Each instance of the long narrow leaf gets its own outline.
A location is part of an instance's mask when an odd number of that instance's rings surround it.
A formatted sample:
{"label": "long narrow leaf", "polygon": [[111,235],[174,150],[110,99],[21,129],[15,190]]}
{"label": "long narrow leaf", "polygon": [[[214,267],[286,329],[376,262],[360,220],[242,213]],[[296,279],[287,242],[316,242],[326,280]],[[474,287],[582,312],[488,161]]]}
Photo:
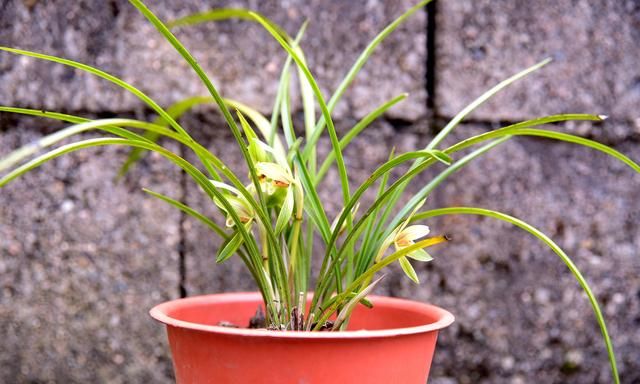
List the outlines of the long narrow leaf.
{"label": "long narrow leaf", "polygon": [[[380,43],[381,43],[396,29],[411,16],[428,4],[432,0],[423,0],[406,11],[386,27],[372,40],[358,57],[353,65],[343,79],[334,92],[327,105],[329,111],[332,112],[336,105],[341,98],[343,94]],[[314,146],[319,138],[326,123],[325,119],[321,117],[315,128],[311,138],[307,141],[309,146]]]}
{"label": "long narrow leaf", "polygon": [[209,228],[223,239],[228,239],[229,235],[218,225],[210,219],[203,214],[183,203],[167,196],[153,191],[143,187],[143,191],[163,201],[196,219],[202,223]]}
{"label": "long narrow leaf", "polygon": [[355,308],[357,304],[361,302],[368,295],[372,292],[375,287],[384,277],[384,275],[374,281],[357,294],[351,299],[347,303],[339,313],[333,326],[333,330],[339,330],[344,322],[348,319],[351,313]]}
{"label": "long narrow leaf", "polygon": [[[484,93],[460,111],[436,136],[427,146],[425,149],[435,149],[436,147],[464,118],[477,108],[496,94],[513,83],[548,64],[552,59],[546,59],[522,71],[499,83]],[[388,203],[390,208],[395,206],[406,186],[406,185],[397,189],[395,194],[390,197]],[[388,208],[383,215],[383,220],[386,220],[391,211]],[[418,163],[416,161],[411,167],[417,167]]]}
{"label": "long narrow leaf", "polygon": [[[166,113],[176,121],[185,113],[197,105],[212,102],[212,98],[203,96],[193,96],[178,101],[171,105],[166,109]],[[145,155],[146,151],[139,148],[131,149],[131,151],[118,173],[119,177],[125,175],[133,165]],[[161,135],[154,132],[148,132],[143,136],[147,139],[155,143]],[[161,126],[167,126],[171,123],[161,116],[158,116],[153,123]],[[216,177],[215,171],[212,176]]]}
{"label": "long narrow leaf", "polygon": [[444,236],[434,237],[423,240],[405,248],[398,250],[389,256],[381,260],[355,279],[349,286],[345,288],[343,292],[329,299],[317,309],[323,309],[314,313],[319,314],[324,313],[324,315],[315,316],[318,320],[315,330],[319,329],[322,324],[341,306],[343,300],[347,299],[355,289],[365,282],[370,280],[375,274],[392,263],[412,252],[416,250],[435,245],[448,241],[448,238]]}
{"label": "long narrow leaf", "polygon": [[273,298],[268,284],[260,270],[261,257],[254,239],[247,231],[239,217],[227,200],[209,181],[201,172],[187,161],[168,150],[155,144],[145,141],[140,141],[117,138],[96,138],[82,141],[62,146],[37,157],[29,162],[15,169],[0,179],[0,188],[29,171],[59,156],[85,148],[113,145],[136,147],[154,151],[180,167],[197,182],[210,197],[219,200],[226,211],[239,229],[249,252],[248,267],[257,279],[256,281],[265,298],[265,302],[272,303]]}
{"label": "long narrow leaf", "polygon": [[476,144],[499,137],[510,136],[531,136],[542,137],[577,144],[600,151],[620,161],[640,174],[640,165],[622,153],[608,146],[592,140],[565,133],[541,129],[528,128],[530,124],[515,124],[515,125],[499,129],[475,136],[458,143],[444,151],[450,153],[462,150]]}
{"label": "long narrow leaf", "polygon": [[[135,133],[120,127],[127,127],[138,128],[160,132],[168,136],[177,135],[173,132],[149,123],[128,119],[103,119],[99,120],[77,119],[71,119],[76,121],[85,120],[85,121],[58,131],[40,138],[37,140],[14,151],[5,157],[0,162],[0,172],[12,167],[41,150],[50,147],[63,140],[81,133],[93,130],[102,130],[127,139],[147,141],[145,138]],[[69,116],[56,116],[51,113],[42,113],[48,117],[70,120]],[[38,115],[32,111],[27,114]],[[17,112],[16,108],[15,110],[11,112]]]}
{"label": "long narrow leaf", "polygon": [[[332,252],[339,234],[339,230],[350,215],[351,211],[362,195],[377,180],[396,167],[401,164],[408,161],[423,158],[430,158],[433,162],[437,159],[433,152],[424,150],[405,153],[392,159],[378,167],[368,179],[357,189],[352,197],[345,205],[342,213],[336,222],[336,227],[327,243],[326,253],[322,264],[312,304],[313,309],[325,293],[329,279],[324,278],[326,273],[330,270],[335,270],[340,264],[342,260],[341,255],[344,250],[358,232],[360,228],[366,220],[393,190],[394,186],[385,192],[380,199],[376,201],[358,221],[353,228],[348,234],[336,257],[329,261]],[[421,171],[430,163],[428,159],[422,166],[411,171],[417,173]],[[405,179],[402,178],[394,184],[396,186]],[[412,174],[406,174],[402,177],[407,178],[412,176]]]}
{"label": "long narrow leaf", "polygon": [[218,253],[216,257],[216,263],[220,264],[227,260],[237,252],[238,248],[242,245],[243,239],[240,231],[236,231],[236,233],[229,238],[224,243],[220,248]]}
{"label": "long narrow leaf", "polygon": [[0,46],[0,50],[19,55],[27,56],[57,63],[72,67],[95,75],[113,83],[122,88],[128,91],[137,97],[165,119],[170,122],[170,125],[178,132],[186,137],[189,137],[186,131],[173,119],[167,114],[165,110],[161,107],[152,99],[140,90],[132,85],[117,77],[94,67],[74,61],[58,57],[30,51]]}
{"label": "long narrow leaf", "polygon": [[[407,180],[410,180],[429,166],[434,160],[433,158],[420,163],[418,166],[408,171],[388,188],[369,208],[354,225],[352,231],[349,232],[342,245],[338,250],[337,257],[333,259],[328,269],[322,268],[320,272],[319,282],[315,291],[317,296],[322,297],[327,287],[328,278],[326,278],[325,273],[331,273],[336,264],[339,266],[343,259],[343,253],[346,247],[355,237],[359,232],[360,228],[365,224],[368,217],[391,195],[399,188],[406,184]],[[421,196],[420,200],[423,200],[426,195],[450,175],[468,163],[473,159],[485,153],[508,139],[508,136],[489,143],[467,155],[446,169],[417,194]],[[404,153],[392,160],[396,161],[401,158],[406,161],[412,158],[406,158]],[[379,238],[386,238],[390,232],[390,228],[386,233]],[[414,153],[430,153],[430,151],[417,151]],[[328,243],[332,245],[336,238],[332,236],[332,242]],[[358,196],[359,189],[353,196]],[[407,216],[405,211],[401,217]],[[397,224],[394,226],[388,226],[394,229]],[[408,204],[403,211],[410,206]],[[414,203],[411,207],[415,207]]]}
{"label": "long narrow leaf", "polygon": [[[250,21],[255,21],[252,15],[250,10],[241,8],[219,8],[193,14],[174,20],[167,22],[167,27],[172,28],[190,26],[212,21],[222,21],[234,18]],[[284,38],[290,39],[285,30],[272,21],[263,16],[263,18],[269,22],[273,29],[277,31]]]}
{"label": "long narrow leaf", "polygon": [[540,240],[556,253],[574,276],[588,297],[590,303],[603,337],[606,346],[614,382],[618,384],[620,381],[617,368],[615,355],[610,337],[607,329],[605,320],[596,298],[586,280],[570,257],[554,242],[545,234],[531,225],[521,220],[503,213],[491,210],[472,207],[450,207],[448,208],[436,209],[417,214],[413,218],[414,221],[423,220],[428,218],[446,215],[476,215],[494,218],[514,225],[528,232]]}
{"label": "long narrow leaf", "polygon": [[[289,75],[290,66],[292,61],[291,55],[288,55],[282,67],[278,84],[279,84],[272,110],[271,123],[272,131],[269,140],[270,145],[273,145],[276,138],[276,132],[278,125],[280,110],[280,106],[283,98],[284,90],[284,78]],[[305,21],[300,28],[294,40],[291,44],[294,48],[298,46],[305,32],[308,25],[308,21]]]}
{"label": "long narrow leaf", "polygon": [[343,200],[345,203],[350,199],[349,182],[347,172],[343,157],[339,148],[339,142],[336,131],[327,106],[321,91],[313,76],[305,64],[302,58],[297,54],[295,49],[290,46],[259,14],[252,13],[256,19],[289,54],[303,73],[313,91],[321,110],[325,120],[333,149],[336,155],[336,161],[341,181],[341,185]]}
{"label": "long narrow leaf", "polygon": [[452,119],[436,136],[425,149],[434,149],[461,121],[473,111],[500,91],[504,89],[518,80],[521,79],[534,72],[551,62],[550,57],[502,81],[484,93],[479,97],[469,104]]}
{"label": "long narrow leaf", "polygon": [[[202,68],[191,54],[158,17],[140,0],[129,0],[154,26],[185,60],[199,77],[219,107],[237,142],[243,155],[249,164],[248,153],[244,145],[238,128],[230,112],[221,96]],[[287,304],[290,303],[288,290],[283,286],[286,279],[286,268],[282,261],[281,250],[275,245],[278,243],[263,206],[258,208],[259,215],[269,237],[270,249],[274,256],[270,260],[276,261],[278,268],[274,272],[279,274],[278,278],[282,285],[277,287],[280,291],[281,296]],[[260,188],[255,170],[250,169],[251,177],[253,182],[259,190]],[[268,26],[271,31],[280,39],[282,39],[269,23],[261,18],[261,23]],[[249,200],[254,200],[250,195],[245,197]],[[260,203],[264,206],[264,200]],[[253,13],[254,17],[257,15]]]}
{"label": "long narrow leaf", "polygon": [[[393,106],[406,98],[408,94],[404,93],[398,96],[397,96],[377,107],[363,118],[350,129],[340,141],[340,151],[344,150],[349,145],[351,141],[375,120]],[[316,187],[320,183],[323,178],[335,159],[335,154],[331,152],[324,161],[319,170],[316,176],[315,183]]]}

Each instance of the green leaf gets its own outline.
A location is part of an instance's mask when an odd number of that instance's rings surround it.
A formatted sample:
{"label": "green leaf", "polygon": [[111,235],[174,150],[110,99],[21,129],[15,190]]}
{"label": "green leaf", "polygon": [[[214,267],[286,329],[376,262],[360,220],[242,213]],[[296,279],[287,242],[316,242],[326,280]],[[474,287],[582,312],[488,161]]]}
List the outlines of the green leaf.
{"label": "green leaf", "polygon": [[[167,114],[177,121],[181,116],[195,106],[201,104],[214,102],[212,98],[207,96],[195,96],[183,99],[169,106],[166,110]],[[124,176],[136,162],[143,158],[147,151],[137,148],[133,148],[118,172],[118,177]],[[155,143],[159,139],[160,135],[154,132],[145,132],[144,137],[148,140]],[[154,124],[161,126],[167,126],[171,123],[159,115],[154,121]]]}
{"label": "green leaf", "polygon": [[[358,57],[353,65],[343,79],[334,92],[327,105],[329,112],[333,110],[347,88],[351,83],[377,47],[381,43],[397,28],[412,15],[419,11],[432,0],[423,0],[406,11],[387,26],[372,40]],[[314,130],[312,137],[308,141],[308,146],[314,146],[321,135],[325,122],[325,118],[321,117]]]}
{"label": "green leaf", "polygon": [[[169,114],[152,99],[144,93],[132,85],[112,75],[101,70],[88,65],[70,60],[57,57],[34,52],[5,47],[0,47],[0,50],[12,53],[49,61],[72,67],[92,74],[111,82],[128,91],[137,97],[150,107],[164,119],[168,122],[170,126],[176,130],[180,135],[189,140],[192,140],[188,133]],[[206,160],[200,158],[204,165],[214,178],[215,173]]]}
{"label": "green leaf", "polygon": [[[231,130],[248,165],[252,180],[256,187],[259,202],[263,205],[257,211],[264,210],[264,203],[255,173],[251,163],[247,149],[243,142],[240,132],[230,112],[221,96],[202,68],[188,50],[184,46],[171,32],[161,20],[140,0],[129,0],[131,4],[139,10],[156,29],[175,49],[189,65],[198,76],[207,89],[222,112],[224,118]],[[267,224],[264,212],[260,212],[260,218],[266,226]],[[246,200],[254,200],[252,196],[247,193]],[[269,235],[273,235],[272,231],[268,231]],[[273,240],[275,244],[275,236],[273,236]],[[239,188],[244,193],[243,189]]]}
{"label": "green leaf", "polygon": [[549,130],[529,128],[531,127],[557,121],[574,120],[590,120],[599,121],[602,117],[594,115],[555,115],[531,120],[515,124],[509,126],[472,137],[462,141],[445,150],[445,152],[450,153],[456,152],[485,141],[500,137],[524,135],[525,136],[535,136],[558,140],[577,144],[597,150],[606,154],[620,161],[636,171],[640,173],[640,166],[624,154],[608,146],[592,140],[569,134]]}
{"label": "green leaf", "polygon": [[[374,256],[372,246],[375,242],[374,240],[380,232],[380,222],[378,221],[378,217],[381,206],[378,206],[366,220],[365,231],[364,229],[365,236],[361,248],[358,264],[356,268],[356,275],[360,274],[368,267]],[[379,199],[387,187],[390,173],[386,173],[381,180],[375,198],[375,200]],[[388,160],[392,160],[395,155],[395,147],[393,147],[389,154]]]}
{"label": "green leaf", "polygon": [[[352,140],[375,120],[390,108],[407,97],[409,94],[404,93],[384,103],[376,108],[364,117],[346,133],[344,137],[340,141],[340,150],[344,150],[349,145]],[[315,185],[317,186],[323,178],[335,160],[335,155],[333,151],[331,151],[322,164],[315,178]],[[316,146],[307,144],[303,152],[303,156],[309,156],[311,152],[310,151]]]}
{"label": "green leaf", "polygon": [[[297,67],[298,78],[300,89],[300,93],[302,100],[304,119],[305,133],[307,140],[311,135],[315,125],[315,117],[314,94],[311,86],[300,67]],[[292,46],[304,64],[307,64],[304,54],[298,42],[294,42]],[[304,32],[305,26],[300,29]]]}
{"label": "green leaf", "polygon": [[[510,136],[504,136],[486,144],[480,148],[468,154],[444,170],[434,178],[411,198],[409,202],[399,211],[387,227],[386,233],[390,233],[403,219],[411,211],[422,201],[440,184],[451,175],[469,163],[474,159],[480,156],[504,142],[510,138]],[[413,175],[404,179],[403,183],[413,178]],[[399,184],[397,187],[402,186],[407,184]],[[412,170],[405,174],[410,175]],[[419,167],[414,169],[421,169]],[[394,185],[398,183],[397,181]]]}
{"label": "green leaf", "polygon": [[[348,233],[342,245],[337,252],[337,256],[332,258],[329,265],[329,252],[333,252],[339,234],[337,230],[333,231],[329,240],[325,240],[327,244],[327,250],[324,257],[316,287],[312,307],[314,310],[317,303],[316,298],[322,297],[328,287],[328,283],[331,279],[326,277],[326,273],[331,273],[342,263],[343,259],[342,255],[347,246],[352,242],[361,231],[368,218],[385,200],[398,187],[404,185],[405,181],[410,179],[417,174],[424,170],[427,166],[435,161],[435,157],[432,151],[425,150],[404,153],[390,160],[378,167],[373,173],[355,192],[351,198],[344,207],[343,212],[340,216],[336,224],[336,228],[341,228],[347,217],[347,215],[362,196],[376,180],[401,164],[408,161],[421,158],[431,158],[417,167],[409,171],[399,179],[377,199],[354,225]],[[499,143],[494,142],[477,151],[485,151]],[[389,236],[387,232],[383,237]],[[407,213],[405,211],[403,218]]]}
{"label": "green leaf", "polygon": [[[186,48],[157,16],[140,0],[129,0],[153,25],[156,29],[175,49],[189,65],[201,80],[219,107],[240,149],[249,169],[250,175],[258,196],[257,200],[247,191],[245,187],[236,185],[248,202],[255,208],[259,219],[268,237],[269,250],[273,257],[268,258],[269,262],[274,264],[270,272],[274,283],[272,287],[277,290],[280,298],[286,305],[290,303],[289,291],[286,286],[286,269],[278,242],[268,217],[263,194],[259,185],[258,179],[247,149],[242,143],[241,134],[228,108],[216,88],[200,65]],[[272,33],[282,39],[273,27],[265,19],[260,19],[261,24],[268,26]],[[256,241],[252,238],[248,239],[249,235],[244,231],[245,242]],[[250,256],[255,253],[259,255],[256,245],[255,249],[251,249]],[[255,17],[260,15],[250,13]]]}
{"label": "green leaf", "polygon": [[227,260],[236,253],[236,252],[241,245],[243,241],[242,235],[241,235],[240,231],[236,231],[221,247],[217,255],[216,259],[216,263],[220,264]]}
{"label": "green leaf", "polygon": [[90,73],[111,82],[128,91],[137,97],[150,107],[163,118],[168,121],[173,128],[182,135],[189,137],[185,130],[152,99],[144,93],[132,85],[112,75],[101,70],[85,64],[66,59],[30,51],[0,46],[0,51],[4,51],[19,55],[27,56],[43,60],[54,62],[68,66]]}
{"label": "green leaf", "polygon": [[327,106],[321,91],[315,79],[305,64],[303,60],[289,44],[258,14],[252,13],[256,19],[289,54],[303,73],[305,77],[308,81],[313,91],[318,102],[326,123],[330,138],[331,144],[336,154],[336,161],[340,178],[344,204],[350,199],[349,185],[349,181],[346,168],[342,154],[339,148],[339,142],[336,131]]}
{"label": "green leaf", "polygon": [[[448,241],[448,237],[443,236],[433,237],[418,242],[412,245],[397,251],[372,266],[359,276],[347,287],[340,293],[330,298],[325,302],[320,305],[321,310],[312,306],[318,325],[316,329],[328,319],[335,311],[342,300],[349,295],[358,287],[371,279],[373,275],[397,260],[405,256],[416,249],[420,249],[442,243]],[[314,292],[314,300],[318,293]]]}
{"label": "green leaf", "polygon": [[282,125],[282,127],[287,145],[290,148],[297,139],[293,125],[290,106],[290,102],[289,85],[290,77],[288,73],[283,78],[282,89],[283,87],[282,97],[280,105],[280,114]]}
{"label": "green leaf", "polygon": [[[221,21],[235,18],[250,21],[255,21],[253,17],[252,12],[246,9],[238,8],[218,8],[207,11],[193,14],[171,21],[167,22],[167,27],[172,28],[190,26],[212,21]],[[272,21],[263,16],[264,19],[284,38],[290,39],[285,30]]]}
{"label": "green leaf", "polygon": [[38,109],[19,108],[15,107],[4,106],[0,106],[0,112],[5,112],[21,114],[54,119],[56,120],[74,123],[81,123],[90,121],[90,119],[74,115],[66,114]]}
{"label": "green leaf", "polygon": [[446,165],[450,165],[453,161],[451,157],[449,155],[442,151],[438,150],[432,150],[431,152],[437,160],[445,164]]}
{"label": "green leaf", "polygon": [[[289,74],[289,70],[292,60],[291,56],[288,55],[282,67],[278,85],[278,88],[275,100],[273,105],[271,119],[271,135],[269,139],[269,143],[273,143],[275,139],[281,105],[285,88],[285,79]],[[308,25],[308,21],[305,21],[300,28],[292,44],[293,47],[298,46],[305,32]]]}
{"label": "green leaf", "polygon": [[[38,114],[33,111],[22,109],[15,109],[10,112],[15,112],[37,116],[43,116],[67,120],[71,118],[76,121],[83,121],[40,138],[12,152],[0,160],[0,172],[12,167],[41,150],[52,146],[63,140],[81,133],[93,130],[100,130],[111,133],[117,136],[133,140],[147,141],[144,137],[120,127],[122,126],[143,129],[156,132],[163,135],[180,138],[177,134],[163,127],[153,125],[153,124],[136,120],[126,119],[108,119],[92,120],[77,118],[73,118],[69,115],[62,115],[54,117],[55,114],[47,112],[42,112]],[[0,108],[5,110],[10,110],[7,108]]]}
{"label": "green leaf", "polygon": [[366,296],[370,294],[375,287],[384,277],[384,275],[374,281],[353,297],[347,303],[343,308],[338,315],[334,324],[332,330],[339,330],[341,326],[349,317],[352,312],[355,308],[357,304],[365,300]]}
{"label": "green leaf", "polygon": [[541,68],[551,62],[550,57],[522,71],[499,83],[484,93],[460,111],[434,138],[425,149],[433,149],[469,114],[500,91],[520,79]]}
{"label": "green leaf", "polygon": [[297,138],[292,144],[289,149],[287,156],[287,162],[289,163],[293,163],[294,155],[295,157],[297,152],[298,152],[303,140],[302,138]]}
{"label": "green leaf", "polygon": [[402,257],[398,259],[400,265],[406,276],[410,278],[411,280],[417,284],[419,284],[419,279],[414,269],[407,258],[408,257]]}
{"label": "green leaf", "polygon": [[179,201],[178,201],[167,196],[153,191],[143,187],[143,191],[167,203],[192,217],[199,221],[223,238],[225,240],[229,238],[229,235],[223,229],[210,219],[201,213]]}
{"label": "green leaf", "polygon": [[[241,233],[247,249],[248,257],[243,259],[256,282],[267,303],[273,303],[272,293],[261,265],[262,258],[256,244],[254,237],[247,232],[238,216],[221,193],[216,190],[206,176],[190,163],[181,157],[162,147],[148,141],[140,141],[117,138],[96,138],[77,142],[65,145],[39,156],[15,169],[0,179],[0,188],[16,178],[48,161],[65,154],[85,148],[112,145],[126,146],[148,150],[152,150],[181,168],[213,199],[217,199],[222,202],[226,209],[231,211],[229,214]],[[211,159],[216,159],[208,151]]]}
{"label": "green leaf", "polygon": [[[428,154],[432,159],[428,160],[409,170],[395,182],[377,199],[354,225],[352,229],[347,235],[342,245],[328,268],[323,265],[320,272],[314,298],[327,289],[327,283],[330,279],[324,275],[329,273],[344,260],[343,254],[346,247],[360,232],[368,217],[398,188],[405,186],[406,182],[425,169],[429,165],[434,162],[432,151],[417,151],[403,154],[380,166],[368,180],[359,187],[345,207],[350,209],[352,205],[368,187],[368,183],[372,183],[381,175],[376,175],[377,171],[382,171],[385,167],[389,167],[385,172],[396,167],[399,163],[421,157],[417,154]],[[476,157],[486,152],[509,138],[505,137],[489,143],[469,154],[442,172],[418,193],[411,200],[396,216],[381,238],[386,238],[398,226],[399,222],[437,186],[450,175]],[[328,245],[334,246],[337,236],[334,231]],[[402,249],[413,249],[413,246]],[[315,301],[311,307],[315,309]],[[340,225],[341,219],[337,223]]]}
{"label": "green leaf", "polygon": [[414,221],[445,215],[476,215],[494,218],[506,222],[510,223],[528,232],[537,238],[549,247],[562,261],[566,265],[586,294],[588,298],[600,329],[606,346],[613,377],[615,384],[620,382],[612,343],[609,336],[605,320],[597,300],[586,280],[569,256],[550,238],[542,232],[531,225],[521,220],[503,213],[486,209],[471,207],[450,207],[446,208],[438,209],[428,211],[415,215],[413,219]]}

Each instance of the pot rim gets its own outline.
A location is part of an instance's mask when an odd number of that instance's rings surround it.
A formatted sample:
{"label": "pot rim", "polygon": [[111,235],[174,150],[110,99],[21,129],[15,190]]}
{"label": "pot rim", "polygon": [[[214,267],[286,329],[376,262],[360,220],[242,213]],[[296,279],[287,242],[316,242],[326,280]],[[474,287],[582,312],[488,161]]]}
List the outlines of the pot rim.
{"label": "pot rim", "polygon": [[451,313],[439,307],[430,304],[404,299],[372,295],[367,297],[373,304],[386,305],[401,309],[410,309],[416,312],[423,312],[436,313],[440,319],[435,322],[413,327],[395,328],[376,330],[360,330],[333,332],[287,331],[277,331],[262,329],[233,328],[220,326],[195,323],[177,319],[167,315],[171,310],[191,304],[204,304],[253,301],[257,299],[263,300],[259,292],[233,292],[195,296],[168,301],[155,306],[149,312],[150,316],[156,320],[169,326],[189,329],[197,331],[238,336],[251,337],[308,339],[353,339],[391,337],[424,333],[440,330],[452,324],[455,318]]}

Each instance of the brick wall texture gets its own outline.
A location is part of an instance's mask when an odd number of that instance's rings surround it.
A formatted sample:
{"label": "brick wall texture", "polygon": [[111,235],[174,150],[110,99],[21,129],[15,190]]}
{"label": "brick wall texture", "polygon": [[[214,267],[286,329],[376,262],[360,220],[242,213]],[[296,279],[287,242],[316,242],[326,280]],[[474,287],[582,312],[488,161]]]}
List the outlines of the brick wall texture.
{"label": "brick wall texture", "polygon": [[[249,275],[236,260],[215,266],[214,257],[219,242],[204,227],[141,192],[142,186],[181,199],[213,216],[217,213],[199,189],[159,156],[148,156],[123,180],[115,182],[115,175],[127,152],[120,148],[99,148],[61,157],[0,190],[0,383],[169,383],[174,380],[163,328],[148,317],[147,310],[156,303],[186,295],[255,289]],[[506,90],[471,114],[444,144],[525,119],[563,112],[609,114],[606,123],[564,123],[551,128],[604,142],[640,162],[640,2],[633,0],[581,0],[489,1],[438,0],[404,24],[379,47],[335,111],[336,126],[341,133],[381,103],[405,91],[411,95],[368,128],[345,152],[353,186],[365,180],[394,147],[397,153],[421,148],[465,105],[503,79],[549,56],[554,62]],[[605,348],[587,299],[566,267],[548,248],[522,230],[485,218],[453,216],[427,222],[435,231],[453,234],[454,242],[433,252],[436,261],[415,266],[423,284],[415,286],[395,267],[376,292],[435,303],[455,313],[457,322],[441,334],[430,383],[611,383]],[[640,175],[604,154],[567,143],[520,137],[506,142],[452,176],[429,198],[430,207],[471,205],[499,210],[527,221],[552,237],[574,260],[594,289],[609,325],[623,384],[640,383]],[[95,1],[0,0],[0,44],[61,56],[93,65],[133,83],[164,106],[183,98],[207,93],[186,64],[126,0]],[[414,0],[291,0],[287,1],[225,0],[148,1],[148,5],[165,21],[214,7],[248,7],[260,11],[294,35],[305,19],[310,21],[302,46],[325,95],[330,94],[371,38],[412,4]],[[262,28],[246,21],[233,20],[179,29],[176,36],[191,50],[223,94],[270,114],[284,53]],[[63,66],[0,52],[0,105],[61,111],[90,118],[120,116],[151,119],[155,116],[138,99],[107,82]],[[213,107],[199,107],[181,120],[196,136],[232,165],[242,161],[231,136]],[[0,156],[64,126],[50,120],[0,113]],[[339,189],[337,173],[331,171],[321,192],[333,216],[341,209],[329,197]],[[434,172],[418,177],[409,189],[415,191],[434,176]],[[330,144],[323,138],[317,147],[325,155]]]}

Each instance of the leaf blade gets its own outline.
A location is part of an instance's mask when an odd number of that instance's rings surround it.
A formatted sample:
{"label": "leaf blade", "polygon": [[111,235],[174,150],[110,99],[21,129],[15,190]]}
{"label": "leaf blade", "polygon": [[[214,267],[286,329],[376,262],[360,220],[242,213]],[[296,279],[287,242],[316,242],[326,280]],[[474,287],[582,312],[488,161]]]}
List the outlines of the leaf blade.
{"label": "leaf blade", "polygon": [[461,214],[466,215],[476,215],[489,217],[510,223],[528,232],[540,240],[550,248],[560,258],[570,271],[588,297],[605,343],[608,355],[613,378],[615,383],[620,382],[613,345],[608,332],[605,320],[597,300],[585,278],[572,260],[552,239],[536,228],[529,224],[517,218],[497,211],[473,207],[450,207],[446,208],[436,209],[416,214],[412,220],[420,220],[432,217]]}

